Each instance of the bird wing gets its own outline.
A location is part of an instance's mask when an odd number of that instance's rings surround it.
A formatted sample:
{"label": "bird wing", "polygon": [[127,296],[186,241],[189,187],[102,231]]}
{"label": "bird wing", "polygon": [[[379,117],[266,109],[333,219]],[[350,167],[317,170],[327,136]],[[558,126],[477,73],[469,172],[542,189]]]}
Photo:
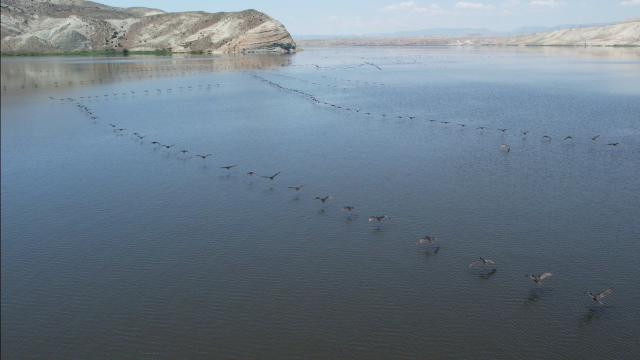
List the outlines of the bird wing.
{"label": "bird wing", "polygon": [[545,273],[541,274],[538,278],[541,280],[548,277],[552,276],[552,273]]}
{"label": "bird wing", "polygon": [[523,277],[528,278],[534,280],[535,280],[535,277],[534,276],[530,274],[523,275],[525,276]]}
{"label": "bird wing", "polygon": [[436,239],[434,238],[429,236],[425,236],[425,237],[420,239],[419,242],[419,244],[421,244],[425,242],[429,242],[430,243],[434,241]]}
{"label": "bird wing", "polygon": [[372,221],[377,218],[375,216],[371,216],[369,219],[369,221]]}
{"label": "bird wing", "polygon": [[478,260],[476,261],[472,263],[471,263],[469,267],[472,267],[478,265],[482,263],[482,260]]}
{"label": "bird wing", "polygon": [[489,264],[493,264],[495,263],[491,260],[489,260],[485,259],[485,262]]}
{"label": "bird wing", "polygon": [[607,289],[609,290],[606,290],[602,292],[596,296],[598,300],[612,293],[612,289]]}

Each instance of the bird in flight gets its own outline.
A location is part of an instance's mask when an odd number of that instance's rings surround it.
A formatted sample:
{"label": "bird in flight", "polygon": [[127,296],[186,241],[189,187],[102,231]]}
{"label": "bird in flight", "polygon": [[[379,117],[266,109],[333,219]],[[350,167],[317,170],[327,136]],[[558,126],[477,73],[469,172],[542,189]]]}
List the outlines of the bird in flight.
{"label": "bird in flight", "polygon": [[187,150],[183,150],[179,151],[179,152],[184,154],[190,152]]}
{"label": "bird in flight", "polygon": [[264,178],[269,178],[270,180],[274,180],[275,177],[281,173],[279,172],[277,173],[272,176],[261,176]]}
{"label": "bird in flight", "polygon": [[231,166],[223,166],[219,168],[224,169],[230,170],[232,168],[237,166],[238,165],[233,165]]}
{"label": "bird in flight", "polygon": [[321,200],[323,204],[324,203],[325,203],[326,200],[331,199],[333,198],[331,196],[327,196],[323,198],[317,197],[313,200]]}
{"label": "bird in flight", "polygon": [[541,141],[544,141],[546,139],[548,141],[552,140],[551,139],[548,135],[545,135],[541,137]]}
{"label": "bird in flight", "polygon": [[306,184],[301,185],[296,187],[297,186],[290,186],[287,188],[292,189],[293,189],[297,192],[299,192],[301,188],[305,187],[306,186],[308,185]]}
{"label": "bird in flight", "polygon": [[506,132],[508,129],[504,128],[505,129],[497,129],[502,132]]}
{"label": "bird in flight", "polygon": [[602,304],[601,300],[599,300],[608,295],[612,293],[612,289],[608,289],[598,294],[594,294],[590,292],[586,292],[593,300],[598,302],[598,303]]}
{"label": "bird in flight", "polygon": [[617,142],[615,143],[609,143],[606,145],[616,146],[620,143]]}
{"label": "bird in flight", "polygon": [[506,148],[508,153],[510,150],[510,145],[506,144],[502,144],[500,147],[500,149],[505,148]]}
{"label": "bird in flight", "polygon": [[526,135],[531,132],[528,130],[526,131],[519,131],[524,135]]}
{"label": "bird in flight", "polygon": [[540,281],[544,279],[545,278],[552,276],[552,273],[543,273],[542,275],[536,276],[532,274],[526,274],[525,277],[531,279],[535,282],[540,284]]}
{"label": "bird in flight", "polygon": [[250,171],[248,172],[243,176],[247,177],[245,176],[251,176],[255,175],[257,176],[258,174],[256,172]]}
{"label": "bird in flight", "polygon": [[204,155],[194,155],[201,158],[203,159],[203,160],[207,158],[207,157],[213,155],[211,154],[206,154]]}
{"label": "bird in flight", "polygon": [[574,139],[573,138],[572,136],[568,136],[563,139],[565,140],[570,139]]}
{"label": "bird in flight", "polygon": [[418,240],[417,245],[423,244],[423,243],[427,242],[431,243],[437,240],[437,238],[433,237],[427,235],[427,236],[424,237]]}
{"label": "bird in flight", "polygon": [[389,217],[385,214],[386,215],[378,216],[371,216],[369,219],[369,221],[378,220],[376,221],[380,222],[384,219],[389,219]]}
{"label": "bird in flight", "polygon": [[341,208],[341,211],[350,211],[355,210],[355,207],[349,206],[345,206]]}
{"label": "bird in flight", "polygon": [[599,135],[595,135],[597,136],[591,137],[591,140],[595,140],[594,141],[599,137],[601,136]]}
{"label": "bird in flight", "polygon": [[491,260],[486,259],[482,258],[478,258],[480,259],[470,264],[470,268],[477,265],[486,264],[493,264],[495,263]]}

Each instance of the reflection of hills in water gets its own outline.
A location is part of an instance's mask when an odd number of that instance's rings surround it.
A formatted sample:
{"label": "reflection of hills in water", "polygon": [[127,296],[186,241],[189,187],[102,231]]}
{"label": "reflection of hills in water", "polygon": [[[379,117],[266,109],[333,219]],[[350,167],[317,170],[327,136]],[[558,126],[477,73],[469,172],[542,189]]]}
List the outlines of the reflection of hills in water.
{"label": "reflection of hills in water", "polygon": [[190,57],[175,56],[168,58],[159,58],[155,56],[138,56],[111,58],[98,57],[76,58],[10,58],[2,60],[1,77],[3,93],[21,91],[25,89],[64,88],[103,83],[161,78],[193,76],[203,72],[228,71],[248,71],[278,67],[289,63],[288,55],[263,54],[227,56]]}

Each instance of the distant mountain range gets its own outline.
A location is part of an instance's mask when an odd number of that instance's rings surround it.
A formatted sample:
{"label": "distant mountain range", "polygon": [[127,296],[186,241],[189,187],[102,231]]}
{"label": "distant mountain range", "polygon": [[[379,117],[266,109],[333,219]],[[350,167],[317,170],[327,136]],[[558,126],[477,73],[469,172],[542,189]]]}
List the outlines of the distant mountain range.
{"label": "distant mountain range", "polygon": [[487,35],[491,34],[502,35],[514,35],[531,34],[539,32],[547,32],[565,29],[607,25],[613,23],[591,23],[587,24],[570,24],[560,25],[552,27],[534,26],[521,27],[510,31],[495,31],[485,28],[431,28],[413,31],[402,31],[391,33],[369,33],[361,35],[291,35],[295,39],[317,39],[340,38],[372,38],[395,37],[435,36],[448,36],[471,35]]}
{"label": "distant mountain range", "polygon": [[[438,35],[425,35],[429,29],[422,32],[403,32],[395,34],[413,34],[409,36],[396,35],[392,36],[339,38],[297,39],[296,43],[303,47],[361,46],[499,46],[640,46],[640,18],[636,18],[617,23],[602,25],[569,25],[554,27],[552,31],[525,32],[526,28],[514,30],[515,35],[489,33],[483,34],[445,35],[441,32],[435,33]],[[459,31],[468,32],[468,29],[448,29]],[[412,35],[417,33],[421,35]]]}

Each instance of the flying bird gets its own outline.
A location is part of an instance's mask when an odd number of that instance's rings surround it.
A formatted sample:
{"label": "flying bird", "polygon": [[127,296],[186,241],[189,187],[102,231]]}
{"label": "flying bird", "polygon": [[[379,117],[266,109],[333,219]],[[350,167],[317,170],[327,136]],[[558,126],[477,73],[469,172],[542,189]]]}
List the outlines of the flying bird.
{"label": "flying bird", "polygon": [[477,265],[486,264],[493,264],[495,263],[491,260],[486,259],[482,258],[478,258],[480,259],[470,264],[470,268]]}
{"label": "flying bird", "polygon": [[599,300],[601,299],[605,296],[606,296],[612,293],[612,289],[608,289],[598,294],[597,295],[587,291],[586,293],[595,301],[596,301],[601,304],[603,303]]}
{"label": "flying bird", "polygon": [[349,206],[345,206],[341,208],[341,211],[350,211],[355,210],[355,207]]}
{"label": "flying bird", "polygon": [[331,199],[333,198],[331,196],[327,196],[323,198],[317,197],[313,200],[321,200],[323,204],[324,203],[325,203],[326,200]]}
{"label": "flying bird", "polygon": [[305,187],[306,186],[308,185],[306,184],[301,185],[296,187],[297,186],[290,186],[287,188],[292,189],[293,189],[297,192],[299,192],[301,188]]}
{"label": "flying bird", "polygon": [[615,143],[609,143],[606,145],[616,146],[620,143],[617,142]]}
{"label": "flying bird", "polygon": [[535,282],[538,283],[545,278],[552,276],[552,273],[543,273],[542,275],[536,276],[532,274],[526,274],[525,277],[531,279]]}
{"label": "flying bird", "polygon": [[433,237],[427,235],[427,236],[424,237],[418,240],[417,245],[423,244],[423,243],[427,242],[431,243],[437,240],[437,238]]}
{"label": "flying bird", "polygon": [[207,158],[207,157],[213,155],[211,154],[206,154],[204,155],[194,155],[201,158],[203,159],[203,160]]}
{"label": "flying bird", "polygon": [[389,217],[385,214],[386,215],[378,216],[371,216],[369,219],[369,221],[378,220],[376,221],[380,222],[384,219],[389,219]]}
{"label": "flying bird", "polygon": [[274,180],[275,177],[281,173],[279,172],[277,173],[272,176],[261,176],[264,178],[269,178],[270,180]]}
{"label": "flying bird", "polygon": [[223,166],[219,168],[224,169],[230,170],[232,168],[237,166],[238,165],[233,165],[231,166]]}
{"label": "flying bird", "polygon": [[247,177],[245,176],[251,176],[255,175],[257,176],[258,174],[256,172],[250,171],[248,172],[243,176]]}
{"label": "flying bird", "polygon": [[595,135],[597,136],[591,137],[591,140],[595,140],[594,141],[599,137],[601,136],[599,135]]}
{"label": "flying bird", "polygon": [[510,145],[506,144],[502,144],[500,147],[500,149],[505,148],[507,149],[507,152],[510,152]]}
{"label": "flying bird", "polygon": [[526,131],[519,131],[524,135],[526,135],[531,132],[528,130]]}
{"label": "flying bird", "polygon": [[541,137],[541,141],[544,141],[546,139],[548,141],[552,140],[551,139],[548,135],[545,135]]}

